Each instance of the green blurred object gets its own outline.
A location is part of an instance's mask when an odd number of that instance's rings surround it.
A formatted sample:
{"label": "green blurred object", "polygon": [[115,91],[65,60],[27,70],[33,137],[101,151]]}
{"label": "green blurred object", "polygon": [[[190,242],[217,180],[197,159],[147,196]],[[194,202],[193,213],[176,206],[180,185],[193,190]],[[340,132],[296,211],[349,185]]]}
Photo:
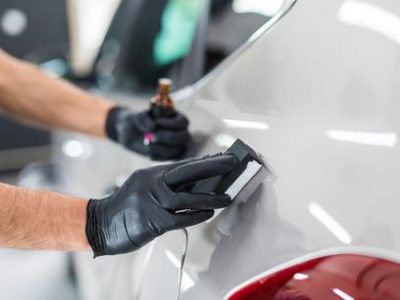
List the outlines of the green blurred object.
{"label": "green blurred object", "polygon": [[191,49],[192,44],[195,34],[198,20],[204,4],[204,0],[170,0],[165,10],[161,20],[162,28],[159,34],[157,35],[153,51],[154,60],[157,65],[161,66],[169,64],[187,55]]}

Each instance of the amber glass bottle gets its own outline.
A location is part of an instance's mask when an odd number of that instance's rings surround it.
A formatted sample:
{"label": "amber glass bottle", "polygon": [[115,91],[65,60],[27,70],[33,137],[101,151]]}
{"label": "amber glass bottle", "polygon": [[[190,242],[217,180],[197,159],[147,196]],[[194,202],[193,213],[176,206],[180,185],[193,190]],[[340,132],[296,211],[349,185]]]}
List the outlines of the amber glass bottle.
{"label": "amber glass bottle", "polygon": [[175,113],[175,106],[173,101],[170,97],[170,90],[172,83],[171,79],[163,78],[159,80],[159,86],[157,94],[151,99],[151,111],[154,118],[167,117],[172,117]]}

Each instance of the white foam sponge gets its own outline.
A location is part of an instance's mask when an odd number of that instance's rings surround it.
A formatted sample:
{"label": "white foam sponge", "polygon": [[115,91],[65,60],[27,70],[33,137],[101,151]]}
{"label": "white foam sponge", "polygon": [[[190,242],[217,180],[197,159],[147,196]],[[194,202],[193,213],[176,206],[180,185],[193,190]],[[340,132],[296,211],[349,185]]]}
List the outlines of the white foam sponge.
{"label": "white foam sponge", "polygon": [[[226,190],[225,194],[227,194],[231,197],[232,201],[258,173],[262,168],[264,166],[255,160],[248,162],[246,167],[245,169],[228,189]],[[216,209],[214,215],[210,220],[206,221],[208,223],[214,220],[224,209]]]}
{"label": "white foam sponge", "polygon": [[256,161],[254,159],[253,161],[249,161],[245,169],[241,174],[235,181],[226,191],[225,193],[229,195],[233,200],[250,180],[259,172],[262,167],[262,165]]}

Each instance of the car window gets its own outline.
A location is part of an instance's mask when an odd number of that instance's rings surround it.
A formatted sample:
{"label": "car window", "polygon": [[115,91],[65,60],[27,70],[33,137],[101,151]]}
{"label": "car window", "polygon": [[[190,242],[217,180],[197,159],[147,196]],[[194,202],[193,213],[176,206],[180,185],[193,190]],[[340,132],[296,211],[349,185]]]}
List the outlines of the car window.
{"label": "car window", "polygon": [[249,0],[218,0],[212,2],[210,10],[209,28],[207,35],[206,64],[205,73],[211,70],[244,43],[248,38],[271,18],[281,7],[282,1],[272,0],[259,1]]}
{"label": "car window", "polygon": [[170,0],[160,0],[158,1],[122,1],[101,49],[95,68],[95,75],[101,88],[116,87],[137,92],[153,92],[160,77],[170,77],[174,82],[174,89],[193,83],[210,71],[246,41],[253,33],[270,19],[281,7],[283,0]]}

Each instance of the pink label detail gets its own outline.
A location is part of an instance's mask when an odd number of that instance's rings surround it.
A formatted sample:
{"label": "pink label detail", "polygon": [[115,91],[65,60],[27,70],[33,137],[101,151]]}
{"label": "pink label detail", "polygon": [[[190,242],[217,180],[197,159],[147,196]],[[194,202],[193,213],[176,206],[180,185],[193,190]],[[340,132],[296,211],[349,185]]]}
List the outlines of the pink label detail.
{"label": "pink label detail", "polygon": [[154,138],[154,134],[151,132],[146,132],[144,135],[144,143],[147,145],[151,143],[152,141],[153,143]]}

